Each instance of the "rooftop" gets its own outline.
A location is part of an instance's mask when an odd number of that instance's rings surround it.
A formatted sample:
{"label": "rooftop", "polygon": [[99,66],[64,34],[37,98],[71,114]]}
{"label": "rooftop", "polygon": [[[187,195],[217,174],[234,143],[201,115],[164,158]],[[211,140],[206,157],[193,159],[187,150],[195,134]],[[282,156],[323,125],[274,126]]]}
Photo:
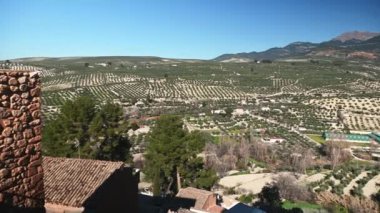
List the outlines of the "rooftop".
{"label": "rooftop", "polygon": [[178,192],[177,197],[192,199],[196,200],[195,201],[194,209],[201,210],[203,209],[209,196],[214,194],[212,192],[195,188],[191,187],[186,187],[188,188],[183,188]]}
{"label": "rooftop", "polygon": [[81,207],[84,203],[96,190],[104,182],[117,170],[124,167],[124,162],[116,162],[95,160],[85,159],[65,158],[45,157],[43,159],[44,178],[45,198],[45,202],[62,205],[76,207]]}

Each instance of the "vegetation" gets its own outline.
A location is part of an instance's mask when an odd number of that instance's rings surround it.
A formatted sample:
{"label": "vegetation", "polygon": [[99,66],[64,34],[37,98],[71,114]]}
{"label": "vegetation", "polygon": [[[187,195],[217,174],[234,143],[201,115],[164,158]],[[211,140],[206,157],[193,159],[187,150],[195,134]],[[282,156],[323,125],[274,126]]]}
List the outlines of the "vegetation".
{"label": "vegetation", "polygon": [[208,137],[203,134],[198,132],[188,133],[183,129],[183,123],[180,117],[172,115],[163,115],[159,119],[149,135],[149,144],[147,148],[146,161],[144,171],[149,179],[153,181],[153,191],[155,195],[168,194],[175,194],[181,185],[188,186],[195,186],[208,189],[214,184],[217,178],[214,172],[203,167],[203,161],[196,156],[203,148]]}
{"label": "vegetation", "polygon": [[259,207],[265,211],[268,212],[281,212],[288,213],[286,212],[293,213],[302,213],[303,211],[298,207],[294,207],[290,209],[287,209],[283,207],[283,203],[282,203],[280,194],[278,188],[275,186],[273,186],[268,185],[263,187],[262,191],[258,194],[258,196],[260,200],[256,203],[254,205]]}
{"label": "vegetation", "polygon": [[311,138],[313,140],[321,144],[324,144],[326,142],[323,137],[319,134],[320,135],[314,134],[308,134],[307,136]]}
{"label": "vegetation", "polygon": [[284,201],[282,205],[283,208],[288,209],[296,208],[305,209],[322,209],[324,208],[320,205],[312,203],[304,202],[300,202]]}
{"label": "vegetation", "polygon": [[[274,205],[275,210],[284,211],[292,207],[303,208],[313,201],[318,194],[327,192],[340,196],[348,193],[346,187],[362,172],[368,172],[368,176],[357,180],[350,191],[352,197],[361,198],[366,190],[365,185],[375,174],[369,166],[372,162],[366,165],[352,161],[348,144],[325,142],[321,136],[322,131],[332,131],[375,130],[380,128],[379,82],[380,66],[378,62],[335,61],[330,59],[314,58],[309,61],[269,61],[241,63],[222,63],[215,61],[192,61],[141,57],[107,57],[85,58],[49,59],[27,62],[27,64],[44,68],[41,75],[44,83],[43,108],[46,123],[42,147],[46,155],[112,160],[129,160],[129,148],[133,154],[140,157],[134,163],[146,173],[147,180],[153,183],[154,195],[175,195],[179,187],[191,186],[210,190],[218,178],[231,174],[229,170],[239,170],[234,175],[249,174],[254,172],[277,173],[282,171],[307,174],[323,173],[322,179],[303,187],[293,178],[281,176],[261,194],[260,201],[263,206]],[[236,188],[225,189],[225,194],[237,194],[242,202],[251,203],[253,196]],[[356,157],[372,156],[367,149],[353,152]],[[265,198],[264,194],[277,197],[277,192],[280,200]],[[120,106],[125,110],[124,116]],[[282,204],[281,199],[288,200]],[[276,138],[282,141],[273,142]]]}
{"label": "vegetation", "polygon": [[255,197],[254,195],[250,193],[251,194],[244,195],[246,194],[241,195],[238,199],[239,201],[243,203],[248,204],[252,203],[252,202]]}
{"label": "vegetation", "polygon": [[52,156],[75,157],[117,161],[115,160],[125,161],[129,159],[129,152],[130,144],[126,135],[128,128],[121,109],[118,105],[107,103],[97,108],[93,99],[87,96],[81,96],[74,100],[65,102],[58,116],[46,124],[43,133],[43,151],[45,155]]}

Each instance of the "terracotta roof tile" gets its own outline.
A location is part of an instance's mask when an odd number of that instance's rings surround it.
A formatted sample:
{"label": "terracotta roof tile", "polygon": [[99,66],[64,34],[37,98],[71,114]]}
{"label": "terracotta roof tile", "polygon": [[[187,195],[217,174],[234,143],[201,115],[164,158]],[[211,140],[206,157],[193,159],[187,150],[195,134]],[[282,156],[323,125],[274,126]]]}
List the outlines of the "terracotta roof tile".
{"label": "terracotta roof tile", "polygon": [[195,188],[191,187],[186,187],[188,188],[184,188],[180,189],[180,190],[176,196],[177,197],[192,199],[196,200],[195,201],[194,209],[200,210],[204,210],[203,209],[208,198],[214,194],[212,192]]}
{"label": "terracotta roof tile", "polygon": [[76,207],[81,207],[88,197],[92,195],[98,187],[118,169],[122,168],[125,164],[122,162],[115,162],[94,160],[84,159],[64,158],[44,157],[43,160],[44,177],[45,199],[45,203],[50,203]]}
{"label": "terracotta roof tile", "polygon": [[225,209],[223,207],[216,205],[213,206],[207,209],[208,212],[213,213],[222,213]]}

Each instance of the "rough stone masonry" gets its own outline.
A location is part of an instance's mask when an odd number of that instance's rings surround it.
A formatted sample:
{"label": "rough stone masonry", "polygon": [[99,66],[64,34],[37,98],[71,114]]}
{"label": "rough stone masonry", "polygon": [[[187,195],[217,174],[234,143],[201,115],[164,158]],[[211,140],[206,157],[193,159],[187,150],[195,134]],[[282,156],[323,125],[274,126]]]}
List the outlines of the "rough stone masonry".
{"label": "rough stone masonry", "polygon": [[40,143],[41,139],[41,113],[40,80],[37,72],[0,70],[0,170],[0,205],[4,205],[23,208],[42,208],[44,204],[43,175],[41,149]]}

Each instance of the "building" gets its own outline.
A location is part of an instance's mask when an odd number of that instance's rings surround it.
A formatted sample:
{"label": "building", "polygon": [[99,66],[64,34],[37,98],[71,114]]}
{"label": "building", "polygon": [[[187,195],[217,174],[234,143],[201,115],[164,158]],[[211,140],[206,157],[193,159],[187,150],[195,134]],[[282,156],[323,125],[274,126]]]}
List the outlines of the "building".
{"label": "building", "polygon": [[226,113],[226,111],[222,109],[217,109],[219,110],[212,110],[211,113],[214,114],[225,115]]}
{"label": "building", "polygon": [[353,133],[347,134],[339,132],[324,132],[322,135],[323,138],[327,141],[339,141],[344,142],[363,143],[373,143],[371,142],[377,143],[375,142],[380,143],[380,133],[377,133],[373,132],[361,134],[359,133]]}
{"label": "building", "polygon": [[64,213],[68,212],[72,213],[89,212],[138,212],[138,192],[139,172],[135,173],[131,167],[127,167],[123,162],[117,162],[83,159],[65,158],[43,157],[43,166],[45,173],[44,179],[45,195],[45,208],[47,213]]}
{"label": "building", "polygon": [[243,110],[245,109],[237,108],[239,109],[234,109],[232,113],[232,115],[236,117],[241,116],[248,114],[249,114],[248,110]]}
{"label": "building", "polygon": [[186,187],[188,188],[183,188],[179,190],[178,194],[175,196],[178,198],[182,198],[192,200],[194,201],[194,203],[190,209],[190,212],[204,213],[208,212],[209,213],[220,213],[226,210],[222,207],[218,205],[217,195],[215,193],[208,191],[195,188],[191,187]]}

